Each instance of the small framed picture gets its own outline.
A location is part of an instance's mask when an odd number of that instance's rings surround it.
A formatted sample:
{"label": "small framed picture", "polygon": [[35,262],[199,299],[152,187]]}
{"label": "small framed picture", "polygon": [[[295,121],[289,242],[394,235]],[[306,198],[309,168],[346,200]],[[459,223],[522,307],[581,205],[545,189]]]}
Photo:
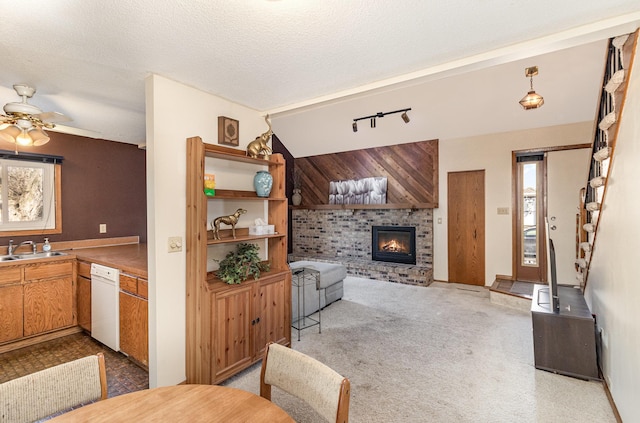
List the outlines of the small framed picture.
{"label": "small framed picture", "polygon": [[218,143],[220,144],[234,146],[239,146],[239,124],[238,120],[223,116],[218,116]]}

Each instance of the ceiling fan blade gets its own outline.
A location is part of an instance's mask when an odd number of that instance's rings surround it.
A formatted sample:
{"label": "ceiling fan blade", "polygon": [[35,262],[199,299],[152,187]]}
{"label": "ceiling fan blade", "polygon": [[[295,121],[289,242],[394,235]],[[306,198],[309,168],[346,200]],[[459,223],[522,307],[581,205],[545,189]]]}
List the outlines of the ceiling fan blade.
{"label": "ceiling fan blade", "polygon": [[57,112],[45,112],[33,115],[33,116],[44,122],[51,122],[51,123],[72,121],[72,119],[65,115],[61,113]]}
{"label": "ceiling fan blade", "polygon": [[56,124],[54,128],[47,129],[47,131],[51,131],[61,133],[86,137],[91,138],[101,138],[101,134],[100,132],[84,129],[63,125]]}

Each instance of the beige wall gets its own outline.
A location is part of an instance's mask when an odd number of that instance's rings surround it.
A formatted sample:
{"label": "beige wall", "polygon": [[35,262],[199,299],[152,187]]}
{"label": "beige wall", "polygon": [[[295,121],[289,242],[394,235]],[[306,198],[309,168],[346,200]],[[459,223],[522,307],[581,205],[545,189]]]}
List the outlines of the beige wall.
{"label": "beige wall", "polygon": [[640,200],[638,184],[640,179],[640,75],[637,65],[639,51],[636,51],[636,62],[629,80],[628,94],[621,118],[618,136],[594,247],[586,293],[587,301],[596,317],[602,340],[602,364],[604,375],[623,421],[628,422],[640,421],[640,402],[637,397],[640,390],[640,286],[638,270],[634,265],[638,262],[640,247]]}
{"label": "beige wall", "polygon": [[146,82],[147,135],[147,204],[149,263],[149,349],[150,353],[149,374],[151,387],[179,384],[185,380],[185,259],[185,251],[169,254],[167,250],[169,236],[180,236],[185,239],[186,219],[186,138],[199,135],[205,142],[217,144],[217,116],[224,115],[240,121],[240,148],[245,148],[247,144],[266,129],[264,121],[258,112],[157,75],[150,75]]}
{"label": "beige wall", "polygon": [[[592,139],[593,122],[579,123],[524,131],[520,131],[464,138],[439,140],[439,208],[434,210],[434,280],[448,281],[447,198],[447,172],[485,169],[485,285],[492,285],[496,275],[511,275],[512,216],[511,151],[546,147],[590,143]],[[497,207],[509,207],[510,215],[497,215]],[[584,163],[585,179],[588,163]]]}

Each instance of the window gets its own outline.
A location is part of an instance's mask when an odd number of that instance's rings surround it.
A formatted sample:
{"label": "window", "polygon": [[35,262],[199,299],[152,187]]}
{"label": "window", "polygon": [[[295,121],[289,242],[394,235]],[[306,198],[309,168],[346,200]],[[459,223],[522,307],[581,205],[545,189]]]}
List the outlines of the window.
{"label": "window", "polygon": [[60,165],[41,161],[6,159],[0,159],[0,234],[4,236],[15,235],[48,234],[61,232],[61,211],[59,206],[60,188]]}

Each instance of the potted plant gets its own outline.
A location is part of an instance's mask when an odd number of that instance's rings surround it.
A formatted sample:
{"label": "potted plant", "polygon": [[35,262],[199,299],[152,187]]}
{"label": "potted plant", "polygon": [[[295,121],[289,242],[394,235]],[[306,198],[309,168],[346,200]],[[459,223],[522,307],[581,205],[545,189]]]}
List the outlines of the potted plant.
{"label": "potted plant", "polygon": [[243,243],[237,244],[236,251],[230,251],[223,260],[219,261],[219,268],[216,273],[219,278],[228,284],[239,284],[247,279],[251,275],[257,280],[260,276],[261,271],[268,271],[270,266],[268,262],[262,262],[258,254],[259,247],[255,244]]}

